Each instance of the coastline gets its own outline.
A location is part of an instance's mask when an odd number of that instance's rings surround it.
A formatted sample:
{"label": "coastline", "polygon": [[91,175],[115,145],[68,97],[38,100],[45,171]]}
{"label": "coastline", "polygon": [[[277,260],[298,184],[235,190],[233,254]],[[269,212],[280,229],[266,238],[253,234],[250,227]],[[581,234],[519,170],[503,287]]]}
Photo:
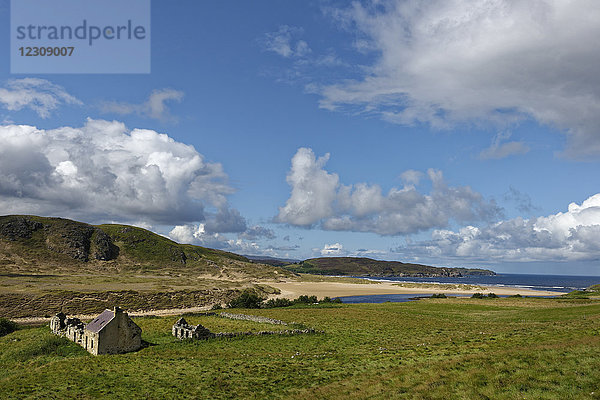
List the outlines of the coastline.
{"label": "coastline", "polygon": [[398,282],[382,281],[372,281],[374,284],[364,284],[341,282],[312,282],[282,281],[278,282],[271,281],[263,283],[281,290],[280,294],[270,296],[270,298],[295,298],[301,295],[315,295],[320,298],[327,296],[334,297],[369,295],[404,294],[433,294],[437,293],[452,294],[473,294],[477,292],[486,294],[492,292],[498,295],[547,296],[559,296],[565,294],[564,292],[539,290],[511,287],[487,286],[463,285],[465,288],[457,288],[462,285],[455,285],[458,287],[452,289],[444,288],[442,284],[439,288],[435,288],[433,284],[424,284],[420,288],[418,284],[411,287],[401,287]]}

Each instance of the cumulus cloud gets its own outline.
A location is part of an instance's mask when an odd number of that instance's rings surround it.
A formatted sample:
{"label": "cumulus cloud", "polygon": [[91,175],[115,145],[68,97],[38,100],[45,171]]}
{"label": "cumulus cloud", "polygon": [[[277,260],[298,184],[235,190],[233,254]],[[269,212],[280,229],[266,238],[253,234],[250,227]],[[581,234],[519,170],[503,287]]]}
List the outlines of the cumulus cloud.
{"label": "cumulus cloud", "polygon": [[[600,155],[600,77],[597,73],[600,57],[600,3],[593,0],[534,0],[528,1],[490,0],[384,0],[365,3],[354,2],[348,9],[333,11],[333,15],[352,31],[359,51],[374,54],[373,62],[365,67],[362,78],[346,80],[321,87],[321,107],[328,109],[346,109],[376,114],[389,121],[406,125],[426,123],[439,129],[466,122],[508,125],[528,117],[568,133],[567,154],[578,157]],[[500,154],[524,150],[516,144],[505,144]]]}
{"label": "cumulus cloud", "polygon": [[0,87],[0,104],[10,111],[17,111],[28,108],[34,111],[42,118],[48,118],[55,109],[64,104],[82,105],[82,102],[73,96],[66,92],[64,88],[60,86],[43,79],[33,78],[17,79],[9,80],[4,88]]}
{"label": "cumulus cloud", "polygon": [[[275,239],[276,236],[272,229],[266,228],[261,226],[255,225],[256,226],[249,227],[243,232],[239,236],[240,238],[248,240],[257,240],[262,238],[269,239]],[[289,241],[289,236],[288,239]]]}
{"label": "cumulus cloud", "polygon": [[240,214],[238,210],[230,208],[227,204],[223,204],[215,215],[207,219],[206,225],[205,227],[207,232],[212,233],[238,233],[245,232],[247,228],[247,224],[245,218]]}
{"label": "cumulus cloud", "polygon": [[510,132],[504,132],[495,136],[491,146],[481,151],[478,157],[483,160],[496,159],[502,159],[514,155],[526,154],[529,150],[529,147],[522,142],[518,141],[505,141],[511,137]]}
{"label": "cumulus cloud", "polygon": [[292,159],[292,167],[286,178],[287,182],[292,188],[292,192],[284,207],[279,209],[279,214],[276,219],[277,221],[299,226],[310,226],[321,220],[334,214],[333,204],[336,199],[339,180],[337,174],[331,174],[323,169],[329,158],[329,153],[317,159],[313,151],[307,148],[300,148]]}
{"label": "cumulus cloud", "polygon": [[[317,158],[311,149],[301,147],[292,159],[292,166],[286,180],[292,188],[291,196],[280,210],[275,221],[303,227],[313,227],[318,226],[326,230],[371,232],[383,235],[394,235],[409,234],[436,228],[447,227],[451,220],[463,222],[494,220],[502,213],[494,201],[486,201],[482,195],[467,187],[449,187],[445,182],[441,171],[431,169],[427,171],[427,176],[431,183],[432,189],[430,194],[421,194],[413,184],[407,184],[401,188],[391,188],[386,195],[379,185],[364,183],[349,185],[340,184],[338,174],[327,172],[324,168],[330,154]],[[410,173],[405,176],[414,180],[418,174]]]}
{"label": "cumulus cloud", "polygon": [[192,244],[211,248],[215,248],[240,253],[247,253],[259,250],[258,244],[238,239],[231,239],[220,233],[210,233],[206,231],[204,223],[196,225],[190,224],[176,226],[170,231],[168,236],[173,240],[179,243]]}
{"label": "cumulus cloud", "polygon": [[420,171],[412,170],[408,170],[403,172],[400,176],[400,177],[405,183],[410,184],[417,185],[424,176],[424,173]]}
{"label": "cumulus cloud", "polygon": [[303,33],[303,28],[293,27],[285,25],[279,27],[278,32],[270,32],[265,34],[261,41],[263,48],[267,51],[274,52],[285,58],[302,57],[311,52],[311,50],[306,41],[296,38]]}
{"label": "cumulus cloud", "polygon": [[459,258],[465,260],[488,261],[587,261],[600,260],[600,243],[598,239],[600,232],[600,193],[588,198],[579,205],[575,203],[570,204],[567,211],[548,216],[528,219],[517,218],[492,224],[482,228],[467,226],[457,231],[443,230],[435,230],[430,241],[409,243],[396,249],[399,253],[442,258]]}
{"label": "cumulus cloud", "polygon": [[145,102],[137,104],[122,102],[103,102],[100,106],[100,110],[105,113],[112,113],[121,115],[136,114],[142,116],[159,120],[165,120],[172,119],[167,103],[170,102],[181,102],[184,96],[182,91],[171,89],[159,89],[153,91]]}
{"label": "cumulus cloud", "polygon": [[258,226],[254,226],[249,228],[240,234],[236,239],[227,237],[227,235],[217,232],[209,232],[204,223],[196,224],[177,225],[169,232],[168,236],[173,240],[179,243],[191,244],[224,250],[241,254],[269,254],[276,255],[276,251],[284,251],[297,250],[297,246],[276,247],[272,246],[263,247],[256,241],[264,238],[269,239],[275,238],[274,233],[270,229]]}
{"label": "cumulus cloud", "polygon": [[4,214],[27,213],[46,215],[58,215],[88,220],[144,221],[151,224],[175,224],[208,220],[212,232],[242,230],[239,213],[228,208],[227,196],[233,192],[221,164],[206,162],[194,147],[176,141],[165,134],[143,129],[128,130],[123,123],[88,119],[84,127],[66,127],[50,130],[44,130],[25,125],[0,125],[0,209]]}
{"label": "cumulus cloud", "polygon": [[343,245],[339,243],[334,243],[336,244],[325,244],[323,248],[320,250],[320,254],[324,256],[340,256],[346,254],[345,250],[343,249]]}

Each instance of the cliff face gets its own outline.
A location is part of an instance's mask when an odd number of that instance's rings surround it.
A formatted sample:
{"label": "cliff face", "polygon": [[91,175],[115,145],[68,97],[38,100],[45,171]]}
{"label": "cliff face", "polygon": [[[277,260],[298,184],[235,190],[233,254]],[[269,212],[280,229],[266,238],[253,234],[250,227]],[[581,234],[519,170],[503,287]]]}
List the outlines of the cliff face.
{"label": "cliff face", "polygon": [[106,261],[116,259],[119,253],[119,249],[113,242],[110,236],[98,228],[87,224],[56,218],[41,222],[38,218],[27,216],[7,216],[0,218],[0,237],[12,242],[19,242],[24,245],[29,244],[37,250],[44,248],[52,252],[65,255],[73,259],[86,262],[92,259]]}
{"label": "cliff face", "polygon": [[380,277],[390,276],[401,277],[458,277],[470,275],[496,275],[493,271],[482,269],[435,267],[420,264],[404,263],[396,261],[385,261],[354,257],[325,257],[321,258],[308,259],[297,265],[288,265],[287,268],[295,272],[331,275],[365,276]]}

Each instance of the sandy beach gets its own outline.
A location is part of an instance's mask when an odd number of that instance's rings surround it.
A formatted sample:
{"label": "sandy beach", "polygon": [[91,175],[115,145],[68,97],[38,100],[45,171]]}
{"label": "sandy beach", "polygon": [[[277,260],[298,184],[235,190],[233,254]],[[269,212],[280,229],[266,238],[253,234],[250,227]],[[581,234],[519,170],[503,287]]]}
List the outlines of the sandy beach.
{"label": "sandy beach", "polygon": [[437,288],[430,284],[425,287],[402,287],[392,282],[376,282],[368,284],[349,283],[341,282],[308,282],[287,281],[283,282],[263,282],[270,286],[278,288],[282,293],[271,297],[297,298],[300,295],[315,295],[320,298],[327,296],[332,297],[366,295],[403,294],[432,294],[436,293],[455,294],[472,294],[477,292],[486,293],[492,292],[498,295],[514,295],[519,294],[525,296],[558,296],[564,294],[563,292],[547,291],[542,291],[520,288],[488,286],[476,288],[466,288],[446,289],[441,286]]}

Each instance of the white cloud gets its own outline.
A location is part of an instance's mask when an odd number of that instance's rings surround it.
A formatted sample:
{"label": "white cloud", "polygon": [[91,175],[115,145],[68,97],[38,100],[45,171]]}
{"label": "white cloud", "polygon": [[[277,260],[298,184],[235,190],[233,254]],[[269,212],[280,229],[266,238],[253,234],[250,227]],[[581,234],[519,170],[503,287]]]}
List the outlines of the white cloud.
{"label": "white cloud", "polygon": [[168,236],[173,240],[179,243],[198,245],[206,247],[219,249],[242,254],[259,254],[264,252],[256,242],[245,240],[241,238],[236,239],[232,239],[220,233],[211,233],[206,230],[206,225],[202,223],[197,225],[189,224],[176,226],[170,231]]}
{"label": "white cloud", "polygon": [[514,155],[526,154],[529,150],[529,147],[522,142],[518,141],[513,141],[505,142],[511,136],[510,132],[503,132],[505,133],[500,133],[495,136],[491,146],[481,151],[478,157],[483,160],[496,159],[502,159]]}
{"label": "white cloud", "polygon": [[[442,128],[465,122],[506,125],[531,117],[539,122],[568,132],[567,155],[582,157],[600,154],[600,77],[597,72],[600,56],[600,4],[593,0],[533,0],[521,1],[499,0],[385,0],[372,2],[364,5],[355,1],[350,8],[332,13],[347,27],[351,28],[361,51],[370,50],[376,59],[364,68],[364,77],[322,87],[321,107],[328,109],[348,109],[377,114],[389,121],[407,125],[425,123]],[[514,144],[505,144],[504,152],[523,151]]]}
{"label": "white cloud", "polygon": [[261,41],[262,45],[265,50],[274,52],[285,58],[302,57],[310,53],[311,50],[306,41],[296,38],[303,33],[303,28],[291,27],[286,25],[282,25],[277,32],[266,33]]}
{"label": "white cloud", "polygon": [[400,176],[400,177],[405,183],[410,184],[417,185],[424,176],[424,173],[420,171],[412,170],[408,170],[403,172]]}
{"label": "white cloud", "polygon": [[400,253],[441,258],[459,258],[465,260],[494,261],[581,261],[600,260],[600,193],[587,198],[581,205],[571,203],[567,211],[548,216],[529,219],[517,218],[496,223],[483,228],[468,226],[457,231],[435,230],[430,241],[409,243],[395,250]]}
{"label": "white cloud", "polygon": [[323,248],[323,249],[320,250],[320,254],[324,256],[340,256],[346,254],[346,253],[343,248],[343,245],[339,243],[334,243],[336,244],[325,244]]}
{"label": "white cloud", "polygon": [[[292,188],[291,195],[284,207],[280,207],[276,221],[302,227],[311,227],[318,226],[326,230],[371,232],[383,235],[409,234],[449,225],[450,220],[463,221],[478,221],[496,219],[501,211],[493,201],[487,201],[478,193],[467,187],[449,187],[445,182],[441,172],[431,169],[426,172],[432,186],[431,194],[422,194],[416,190],[415,185],[407,184],[401,188],[392,188],[384,195],[380,186],[375,184],[361,183],[347,186],[339,183],[339,178],[337,174],[327,172],[324,167],[329,157],[329,153],[317,159],[311,149],[301,147],[292,159],[292,166],[286,180]],[[413,173],[405,174],[405,178],[416,179],[417,174]]]}
{"label": "white cloud", "polygon": [[247,225],[245,218],[240,214],[238,210],[229,208],[224,202],[215,215],[207,219],[205,227],[207,232],[212,233],[240,233],[246,231]]}
{"label": "white cloud", "polygon": [[135,104],[123,102],[103,102],[100,106],[101,111],[105,113],[113,113],[121,115],[135,114],[159,120],[167,120],[173,118],[166,103],[169,102],[181,102],[184,96],[182,91],[171,89],[159,89],[152,92],[147,100],[140,104]]}
{"label": "white cloud", "polygon": [[234,193],[220,164],[206,162],[201,154],[192,146],[178,142],[166,135],[151,130],[139,129],[128,130],[123,123],[89,119],[83,127],[66,127],[50,130],[42,130],[32,126],[20,125],[0,125],[0,208],[3,214],[28,213],[98,220],[141,221],[152,224],[177,224],[207,220],[214,232],[219,231],[220,225],[228,231],[239,229],[241,215],[236,210],[228,210],[227,195]]}
{"label": "white cloud", "polygon": [[44,79],[32,78],[17,79],[9,80],[4,88],[0,88],[0,104],[10,111],[17,111],[28,108],[34,111],[42,118],[48,118],[60,105],[67,104],[81,105],[82,102],[65,91],[63,87],[54,84]]}
{"label": "white cloud", "polygon": [[284,207],[280,209],[276,220],[282,222],[300,226],[309,226],[333,214],[333,203],[336,199],[339,180],[337,174],[331,174],[323,169],[329,158],[329,153],[317,159],[311,149],[305,148],[300,148],[292,159],[292,167],[286,178],[287,182],[292,188],[292,192]]}

